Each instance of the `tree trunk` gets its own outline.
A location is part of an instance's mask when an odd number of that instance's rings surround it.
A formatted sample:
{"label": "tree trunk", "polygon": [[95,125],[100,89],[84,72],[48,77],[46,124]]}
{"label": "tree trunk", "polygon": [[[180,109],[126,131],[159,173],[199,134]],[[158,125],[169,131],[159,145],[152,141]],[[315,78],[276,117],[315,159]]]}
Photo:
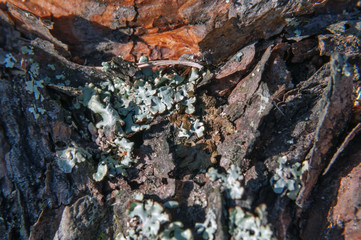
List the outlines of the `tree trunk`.
{"label": "tree trunk", "polygon": [[323,0],[211,1],[142,1],[0,0],[0,117],[0,234],[5,239],[251,239],[337,239],[343,236],[347,239],[359,239],[360,171],[360,66],[360,1]]}

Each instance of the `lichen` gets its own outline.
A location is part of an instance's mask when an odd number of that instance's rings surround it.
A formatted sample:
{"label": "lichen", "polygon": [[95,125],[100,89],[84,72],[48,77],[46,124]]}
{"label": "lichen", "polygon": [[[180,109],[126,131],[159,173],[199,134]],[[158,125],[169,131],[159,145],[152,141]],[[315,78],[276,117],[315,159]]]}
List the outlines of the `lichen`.
{"label": "lichen", "polygon": [[223,174],[219,173],[216,169],[212,168],[209,169],[206,175],[212,180],[214,181],[220,179],[222,186],[225,190],[227,194],[228,197],[232,199],[240,199],[244,193],[244,189],[241,185],[240,181],[244,180],[243,179],[243,175],[241,173],[240,168],[232,164],[230,168],[227,172],[227,174]]}
{"label": "lichen", "polygon": [[53,71],[55,71],[55,67],[54,64],[48,64],[48,66],[47,64],[48,68],[52,70]]}
{"label": "lichen", "polygon": [[27,81],[25,82],[26,86],[25,88],[29,93],[30,94],[34,94],[35,99],[38,100],[40,99],[41,94],[39,89],[44,87],[43,85],[44,81],[42,80],[37,80],[31,79],[33,80]]}
{"label": "lichen", "polygon": [[65,78],[66,78],[64,74],[59,74],[54,77],[58,80],[65,80]]}
{"label": "lichen", "polygon": [[38,119],[41,113],[42,116],[46,111],[45,109],[40,107],[36,107],[34,104],[33,107],[28,108],[28,111],[32,113],[35,119]]}
{"label": "lichen", "polygon": [[265,216],[265,212],[266,206],[263,204],[255,209],[256,215],[253,214],[244,210],[238,206],[229,210],[229,232],[233,239],[244,240],[269,240],[273,239],[273,233],[269,225],[264,223],[266,219]]}
{"label": "lichen", "polygon": [[[185,229],[182,223],[178,221],[170,222],[170,216],[165,212],[164,208],[161,204],[149,199],[143,201],[141,197],[140,200],[133,200],[130,204],[127,210],[127,215],[131,218],[130,222],[133,222],[132,227],[127,228],[125,236],[123,233],[119,233],[116,238],[118,240],[136,240],[140,239],[161,240],[192,240],[193,238],[192,231],[189,229]],[[172,202],[173,207],[177,207],[179,205],[175,206]]]}
{"label": "lichen", "polygon": [[186,137],[187,139],[191,137],[192,135],[196,134],[198,138],[202,137],[204,135],[204,131],[205,129],[203,123],[198,120],[199,119],[190,118],[191,125],[189,129],[186,128],[183,123],[181,125],[179,129],[179,133],[178,136],[181,137]]}
{"label": "lichen", "polygon": [[[127,225],[126,234],[120,233],[116,236],[117,240],[136,240],[140,239],[161,240],[165,239],[178,240],[183,240],[193,239],[192,231],[189,229],[184,229],[182,222],[171,222],[170,217],[166,212],[164,208],[161,204],[149,199],[144,200],[144,195],[141,193],[137,200],[133,200],[130,204],[127,210],[127,214],[130,218]],[[248,240],[274,240],[273,233],[271,227],[267,222],[266,204],[262,204],[255,209],[254,213],[245,210],[239,206],[228,209],[228,213],[222,212],[228,218],[227,226],[231,239]],[[228,192],[227,197],[234,200],[239,199],[243,196],[244,188],[239,184],[243,178],[240,169],[234,165],[225,173],[218,173],[218,171],[212,168],[208,171],[207,176],[213,181],[220,179],[223,188]],[[226,226],[217,226],[217,218],[214,208],[209,208],[203,223],[196,223],[194,226],[194,231],[201,235],[203,239],[207,239],[211,240],[216,239],[217,230]],[[174,201],[170,201],[163,205],[172,209],[178,207],[178,203]]]}
{"label": "lichen", "polygon": [[30,80],[25,82],[26,86],[25,88],[28,92],[30,94],[34,94],[35,99],[43,101],[44,98],[42,96],[40,90],[42,88],[44,88],[44,81],[43,79],[39,79],[39,72],[40,68],[39,63],[35,62],[33,62],[30,66],[30,68],[28,72],[30,79]]}
{"label": "lichen", "polygon": [[214,238],[214,234],[216,233],[218,226],[217,228],[216,216],[213,210],[211,209],[210,208],[207,212],[205,221],[202,223],[196,223],[195,228],[196,229],[198,234],[202,234],[202,238],[205,239],[213,240]]}
{"label": "lichen", "polygon": [[292,164],[288,161],[286,156],[278,158],[279,167],[275,171],[275,175],[269,180],[275,193],[280,194],[285,192],[290,199],[295,200],[301,188],[301,178],[304,173],[308,170],[308,162],[304,161],[302,164],[298,162]]}
{"label": "lichen", "polygon": [[107,175],[108,171],[108,166],[105,161],[103,161],[98,164],[97,172],[93,174],[93,178],[95,181],[99,181],[103,180],[106,175]]}
{"label": "lichen", "polygon": [[38,119],[39,117],[39,112],[38,114],[37,109],[35,106],[33,107],[28,108],[28,111],[32,113],[35,119]]}
{"label": "lichen", "polygon": [[156,238],[160,229],[161,224],[169,221],[169,216],[164,211],[164,209],[161,204],[157,203],[152,200],[147,200],[144,202],[133,201],[130,205],[127,211],[127,215],[132,218],[138,218],[141,224],[136,227],[135,232],[139,235],[152,239]]}
{"label": "lichen", "polygon": [[63,150],[58,151],[56,152],[57,160],[58,167],[64,172],[67,173],[71,173],[73,168],[77,163],[81,163],[87,161],[85,160],[91,158],[91,154],[89,153],[84,149],[80,147],[74,146],[76,147],[69,147]]}
{"label": "lichen", "polygon": [[11,53],[8,53],[4,56],[6,57],[1,61],[1,65],[2,64],[7,68],[12,68],[16,65],[15,64],[17,61]]}
{"label": "lichen", "polygon": [[[228,231],[232,239],[246,240],[250,239],[257,240],[268,240],[273,239],[273,233],[269,224],[267,224],[266,209],[266,205],[262,204],[254,210],[256,214],[254,214],[245,210],[240,206],[236,206],[228,210]],[[221,184],[227,194],[227,198],[234,200],[240,199],[244,192],[244,188],[240,185],[240,181],[244,179],[238,166],[232,165],[226,173],[218,173],[217,169],[211,168],[208,170],[207,175],[213,181],[220,179]],[[215,222],[215,217],[210,215],[210,220],[206,220],[204,224],[201,224],[199,229],[203,234],[207,234],[204,237],[215,233],[215,227],[213,221]],[[207,228],[209,232],[206,232]]]}
{"label": "lichen", "polygon": [[34,62],[30,65],[30,69],[29,70],[31,74],[33,74],[34,77],[38,77],[39,76],[39,72],[40,66],[39,68],[39,63],[35,62]]}
{"label": "lichen", "polygon": [[32,46],[22,46],[20,50],[23,55],[34,55],[34,47]]}
{"label": "lichen", "polygon": [[193,236],[191,230],[189,229],[183,229],[183,227],[184,227],[182,223],[178,221],[177,221],[169,224],[165,230],[161,233],[159,239],[163,240],[193,240]]}
{"label": "lichen", "polygon": [[124,122],[120,117],[117,111],[109,104],[105,106],[101,103],[99,95],[92,95],[87,105],[90,110],[97,114],[101,114],[102,120],[97,123],[95,127],[100,128],[107,130],[105,131],[117,131],[120,136],[124,135],[123,130],[121,126],[124,125]]}
{"label": "lichen", "polygon": [[[174,109],[190,115],[195,113],[196,96],[194,98],[194,86],[200,78],[198,70],[192,69],[188,77],[179,76],[176,72],[164,74],[162,70],[153,72],[151,69],[142,69],[140,74],[135,77],[133,82],[125,81],[117,77],[99,83],[99,85],[89,84],[80,88],[84,93],[77,98],[78,102],[90,109],[95,114],[100,116],[101,120],[95,123],[96,128],[100,134],[104,135],[106,142],[101,144],[103,152],[107,152],[112,159],[121,163],[124,168],[130,167],[135,161],[131,156],[132,149],[125,150],[122,146],[118,146],[121,151],[115,150],[115,145],[137,132],[146,130],[150,128],[150,124],[156,115],[170,115]],[[193,117],[192,124],[189,129],[180,128],[180,136],[190,137],[195,134],[199,138],[203,136],[204,128],[203,123]],[[102,71],[108,71],[114,67],[112,62],[108,63],[103,63]],[[142,57],[141,61],[148,61]]]}

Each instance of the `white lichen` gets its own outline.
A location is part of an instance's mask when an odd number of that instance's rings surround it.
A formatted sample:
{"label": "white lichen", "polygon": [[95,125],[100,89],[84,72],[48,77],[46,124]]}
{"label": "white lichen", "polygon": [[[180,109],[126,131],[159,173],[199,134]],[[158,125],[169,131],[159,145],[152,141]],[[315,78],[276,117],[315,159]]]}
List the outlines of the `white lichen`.
{"label": "white lichen", "polygon": [[179,129],[178,137],[186,137],[187,139],[194,135],[194,134],[199,138],[203,136],[205,128],[204,129],[204,124],[200,121],[198,119],[190,118],[191,125],[190,129],[188,129],[184,128],[184,124],[182,123]]}
{"label": "white lichen", "polygon": [[196,223],[195,228],[197,229],[197,233],[200,234],[202,234],[202,237],[203,239],[212,240],[214,239],[214,234],[216,233],[217,229],[216,215],[212,209],[209,209],[207,212],[205,221],[202,223]]}
{"label": "white lichen", "polygon": [[23,55],[34,55],[34,47],[32,46],[22,46],[20,50]]}
{"label": "white lichen", "polygon": [[265,215],[266,206],[263,204],[257,207],[255,211],[258,214],[256,215],[246,211],[238,206],[229,210],[229,232],[233,239],[242,240],[270,240],[274,239],[272,230],[268,224],[265,224],[266,220]]}
{"label": "white lichen", "polygon": [[34,94],[35,99],[38,100],[40,99],[41,94],[39,89],[44,88],[43,83],[45,82],[42,80],[37,80],[31,79],[33,80],[27,81],[25,82],[26,86],[25,88],[29,93],[30,94]]}
{"label": "white lichen", "polygon": [[287,156],[283,156],[278,158],[279,167],[275,171],[275,175],[269,180],[275,193],[280,194],[285,192],[290,199],[295,200],[302,186],[301,178],[304,173],[308,170],[308,162],[304,161],[302,164],[298,162],[292,164],[287,160]]}
{"label": "white lichen", "polygon": [[10,53],[8,53],[4,56],[6,57],[1,61],[1,65],[2,64],[7,68],[12,68],[16,65],[15,64],[17,61],[14,56]]}
{"label": "white lichen", "polygon": [[[98,114],[102,119],[95,123],[96,128],[100,130],[108,138],[107,143],[101,144],[110,149],[105,149],[113,159],[118,161],[125,167],[130,167],[135,162],[131,156],[132,149],[128,151],[122,151],[122,147],[113,146],[135,133],[149,129],[151,121],[158,115],[165,114],[170,115],[174,109],[185,114],[191,114],[195,113],[195,106],[196,98],[194,94],[195,85],[200,78],[199,69],[192,69],[190,73],[187,77],[180,76],[176,73],[163,73],[162,70],[153,72],[151,68],[142,68],[140,75],[131,82],[127,82],[117,77],[101,82],[97,86],[90,84],[84,87],[80,88],[84,93],[78,97],[78,102],[90,109],[94,114]],[[192,118],[192,123],[190,129],[180,129],[180,136],[184,136],[188,138],[195,134],[199,138],[204,135],[204,124],[197,119]],[[112,61],[111,63],[104,62],[102,70],[107,71],[114,68]],[[142,62],[148,61],[144,56],[139,60]],[[115,155],[114,149],[118,149]],[[119,154],[122,152],[126,152],[126,154]]]}
{"label": "white lichen", "polygon": [[95,113],[101,115],[103,121],[99,121],[96,125],[97,128],[102,128],[108,131],[115,130],[119,133],[120,136],[123,136],[123,131],[121,126],[124,125],[124,122],[120,117],[117,111],[113,109],[111,105],[109,103],[106,107],[100,102],[100,98],[99,95],[93,95],[90,99],[87,106],[90,109]]}
{"label": "white lichen", "polygon": [[227,194],[228,197],[232,199],[240,199],[244,192],[244,188],[240,185],[242,184],[239,182],[243,180],[243,176],[239,167],[232,164],[230,168],[227,172],[227,174],[221,174],[214,168],[210,168],[206,174],[210,179],[214,181],[220,179],[222,186],[225,190]]}
{"label": "white lichen", "polygon": [[170,223],[160,235],[158,239],[165,240],[193,240],[193,238],[192,231],[189,229],[183,229],[183,227],[184,227],[182,223],[178,221]]}
{"label": "white lichen", "polygon": [[108,171],[108,164],[107,166],[106,162],[103,161],[98,164],[97,172],[93,174],[93,178],[94,180],[99,182],[99,181],[103,180],[106,175],[107,175]]}
{"label": "white lichen", "polygon": [[87,161],[85,160],[91,158],[91,154],[89,153],[84,149],[80,147],[74,146],[76,147],[69,147],[63,150],[56,151],[57,161],[58,166],[63,172],[67,173],[71,173],[73,168],[77,163],[81,163]]}
{"label": "white lichen", "polygon": [[156,239],[160,229],[161,225],[166,222],[169,222],[169,218],[168,214],[164,212],[164,209],[161,204],[157,203],[152,200],[147,200],[143,202],[133,201],[130,205],[128,211],[127,209],[127,214],[129,217],[139,219],[140,223],[135,230],[137,234],[152,239]]}

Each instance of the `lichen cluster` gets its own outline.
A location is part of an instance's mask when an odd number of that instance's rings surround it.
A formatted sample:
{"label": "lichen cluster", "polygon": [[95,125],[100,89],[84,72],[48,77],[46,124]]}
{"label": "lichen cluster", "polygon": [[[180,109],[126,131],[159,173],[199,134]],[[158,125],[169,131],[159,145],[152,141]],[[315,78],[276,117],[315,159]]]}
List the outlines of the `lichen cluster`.
{"label": "lichen cluster", "polygon": [[[266,206],[262,204],[254,210],[256,214],[254,214],[245,210],[240,206],[236,206],[228,210],[228,231],[231,236],[231,239],[240,239],[244,240],[248,239],[259,240],[268,240],[273,239],[273,233],[271,229],[270,225],[267,224],[266,211]],[[241,185],[240,181],[242,181],[243,177],[240,168],[234,165],[232,165],[229,170],[225,173],[218,173],[217,169],[211,168],[208,170],[207,175],[211,180],[220,180],[221,184],[225,191],[229,199],[234,200],[241,199],[244,193],[244,189]],[[212,239],[213,237],[203,238],[206,239]],[[206,234],[207,237],[210,234]]]}
{"label": "lichen cluster", "polygon": [[214,209],[209,209],[206,215],[206,218],[204,222],[202,223],[196,223],[195,228],[197,229],[197,233],[200,234],[202,234],[202,238],[211,240],[215,239],[214,235],[216,232],[218,227],[217,224],[216,220],[216,216],[213,210]]}
{"label": "lichen cluster", "polygon": [[116,240],[141,240],[145,238],[152,240],[192,240],[193,236],[190,229],[185,229],[182,223],[177,221],[175,222],[170,222],[170,217],[165,211],[164,207],[160,204],[154,201],[149,199],[145,200],[141,199],[142,200],[134,200],[130,205],[127,211],[127,214],[135,224],[133,224],[133,227],[129,227],[125,235],[121,233],[118,234]]}
{"label": "lichen cluster", "polygon": [[266,224],[265,211],[266,213],[266,207],[263,203],[262,205],[258,206],[255,210],[256,215],[246,211],[239,206],[234,207],[236,208],[229,209],[229,232],[233,239],[254,240],[268,240],[273,239],[273,233],[269,225]]}
{"label": "lichen cluster", "polygon": [[5,59],[0,59],[0,63],[6,67],[4,68],[13,68],[15,64],[17,61],[11,53],[7,53],[4,58]]}
{"label": "lichen cluster", "polygon": [[[120,174],[126,176],[126,169],[130,167],[136,160],[132,157],[133,146],[134,144],[128,139],[137,132],[149,129],[153,120],[157,115],[164,114],[170,115],[175,111],[190,115],[195,112],[195,107],[196,97],[194,96],[195,86],[201,77],[197,69],[192,69],[189,74],[185,76],[181,76],[176,73],[163,73],[163,71],[151,71],[151,69],[143,69],[133,81],[126,81],[115,77],[106,81],[102,82],[97,86],[93,84],[88,84],[80,89],[84,92],[78,99],[79,103],[88,108],[95,114],[100,116],[101,120],[96,123],[95,127],[98,133],[98,142],[101,146],[104,153],[101,161],[98,166],[98,171],[93,176],[96,181],[100,181],[107,175],[114,176]],[[195,135],[202,138],[204,129],[203,123],[197,119],[190,118],[191,126],[188,127],[180,126],[179,133],[179,137],[183,137],[188,138]],[[103,63],[102,71],[106,72],[116,67],[114,62]]]}
{"label": "lichen cluster", "polygon": [[[191,229],[184,229],[182,222],[171,222],[170,217],[164,207],[178,208],[177,201],[170,201],[162,205],[150,199],[144,200],[143,194],[134,196],[135,199],[129,205],[127,212],[129,218],[127,222],[129,223],[125,234],[121,233],[117,234],[117,240],[124,240],[153,239],[155,240],[162,239],[186,240],[194,238]],[[260,240],[273,240],[273,233],[269,224],[267,224],[266,209],[266,205],[262,204],[255,209],[255,214],[245,210],[239,206],[236,206],[223,213],[228,215],[228,232],[232,239],[243,240],[249,239]],[[210,168],[206,175],[213,181],[219,180],[228,198],[233,201],[238,200],[243,196],[244,188],[240,185],[243,177],[239,167],[232,165],[226,173],[219,173],[214,168]],[[204,222],[194,224],[194,231],[205,239],[209,240],[216,239],[215,235],[217,230],[225,226],[217,226],[217,217],[214,209],[209,208],[206,214]]]}
{"label": "lichen cluster", "polygon": [[[189,115],[188,124],[179,126],[178,133],[179,138],[202,137],[204,129],[203,123],[194,117],[196,98],[194,94],[196,84],[202,77],[200,72],[194,68],[187,74],[180,75],[175,72],[167,73],[162,70],[153,71],[149,68],[144,68],[129,80],[121,79],[114,74],[105,81],[95,84],[91,83],[79,88],[82,93],[72,107],[78,110],[82,105],[94,112],[95,120],[90,120],[88,127],[89,131],[97,134],[97,144],[102,152],[98,166],[97,172],[92,175],[97,182],[103,180],[105,176],[115,176],[120,175],[127,176],[127,169],[136,161],[132,155],[134,143],[128,139],[137,132],[149,129],[154,118],[159,115],[164,114],[169,116],[175,113]],[[48,76],[40,75],[40,65],[31,58],[35,49],[31,46],[23,46],[20,50],[23,56],[30,56],[26,59],[27,67],[25,82],[25,90],[34,97],[35,103],[27,109],[37,119],[47,111],[39,105],[45,99],[41,93],[45,85],[52,81]],[[15,68],[19,61],[9,52],[0,57],[0,63],[7,68]],[[106,72],[118,67],[116,61],[103,62],[102,72]],[[56,80],[62,80],[55,85],[61,87],[68,84],[63,73],[54,76]],[[58,162],[66,158],[58,150]],[[56,70],[54,65],[48,63],[47,67],[52,71]],[[144,62],[148,60],[143,57],[140,61]],[[65,173],[70,172],[67,167]],[[69,150],[71,146],[64,150]]]}
{"label": "lichen cluster", "polygon": [[242,181],[243,177],[241,173],[240,168],[234,165],[233,164],[227,172],[227,174],[224,174],[218,173],[217,169],[211,168],[208,170],[207,175],[210,179],[214,181],[220,179],[222,186],[227,194],[228,198],[235,199],[240,199],[244,193],[244,189],[241,185],[240,181]]}
{"label": "lichen cluster", "polygon": [[275,193],[279,194],[286,193],[290,199],[295,200],[302,186],[301,183],[302,183],[301,178],[304,173],[308,170],[308,164],[307,160],[302,163],[297,162],[292,164],[288,161],[286,156],[278,158],[279,167],[275,171],[275,175],[269,180],[272,186]]}
{"label": "lichen cluster", "polygon": [[[20,50],[22,54],[30,56],[26,61],[22,58],[20,62],[28,61],[29,67],[26,73],[28,77],[25,82],[26,85],[25,90],[30,94],[34,95],[35,100],[39,100],[42,102],[44,99],[41,94],[40,89],[44,88],[44,79],[41,79],[39,72],[40,68],[39,63],[35,62],[31,57],[34,53],[34,48],[31,46],[21,46]],[[7,53],[2,61],[0,58],[0,63],[3,64],[7,68],[14,68],[18,62],[14,56],[10,53]],[[43,115],[46,111],[44,108],[36,106],[34,103],[30,108],[29,106],[28,111],[33,114],[34,118],[38,119],[40,115]],[[21,66],[17,66],[18,69]]]}
{"label": "lichen cluster", "polygon": [[[187,74],[183,76],[175,72],[169,73],[144,68],[138,75],[129,81],[114,77],[98,84],[87,84],[80,88],[82,94],[77,97],[74,107],[78,109],[83,106],[91,110],[94,116],[95,121],[91,121],[88,126],[89,132],[97,134],[97,143],[102,151],[96,172],[92,175],[95,181],[101,181],[107,176],[112,177],[122,175],[127,177],[127,168],[137,161],[132,156],[134,144],[130,139],[135,133],[149,129],[155,117],[161,115],[185,114],[189,117],[186,125],[184,121],[178,127],[178,137],[187,139],[192,137],[201,138],[205,129],[203,123],[194,116],[196,99],[194,93],[197,82],[201,79],[202,75],[197,69],[193,69]],[[127,210],[127,214],[133,224],[128,227],[124,235],[119,233],[116,239],[122,240],[139,239],[194,239],[191,229],[185,229],[182,223],[177,221],[173,222],[164,207],[177,208],[179,204],[175,201],[170,201],[163,205],[153,200],[140,198],[131,202]],[[238,206],[229,209],[227,214],[228,220],[228,232],[233,239],[272,239],[273,234],[265,216],[265,205],[261,206],[255,210],[256,214],[249,212]],[[219,173],[213,168],[208,169],[207,176],[213,181],[220,180],[223,189],[227,198],[235,201],[241,199],[244,193],[244,189],[241,185],[243,177],[239,168],[234,165],[225,173]],[[58,168],[66,173],[71,173],[75,166],[93,157],[88,151],[74,144],[56,152]],[[39,64],[32,61],[28,72],[29,78],[25,83],[27,92],[33,95],[35,100],[43,101],[40,89],[44,87],[44,81],[39,75]],[[212,209],[208,209],[204,222],[194,224],[195,231],[205,239],[214,239],[218,228],[217,223],[217,217]],[[7,67],[13,67],[16,62],[15,58],[9,55],[2,63]],[[37,118],[46,111],[34,106],[28,110]],[[114,62],[103,63],[103,71],[107,72],[114,68]],[[33,54],[33,48],[21,48],[23,54]],[[281,180],[274,176],[273,180],[280,186]],[[65,79],[57,74],[56,79]],[[54,66],[50,64],[49,68],[53,70]]]}
{"label": "lichen cluster", "polygon": [[84,149],[80,147],[76,146],[72,147],[69,147],[63,150],[58,151],[56,152],[57,158],[57,162],[58,166],[63,172],[67,173],[71,173],[74,166],[78,163],[85,162],[87,158],[88,159],[91,158],[91,154],[89,153]]}

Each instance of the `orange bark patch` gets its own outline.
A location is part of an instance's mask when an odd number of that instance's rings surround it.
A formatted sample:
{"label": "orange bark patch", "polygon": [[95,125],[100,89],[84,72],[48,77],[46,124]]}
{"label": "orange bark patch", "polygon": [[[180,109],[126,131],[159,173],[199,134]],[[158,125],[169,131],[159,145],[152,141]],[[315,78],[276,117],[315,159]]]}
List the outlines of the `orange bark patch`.
{"label": "orange bark patch", "polygon": [[186,26],[188,27],[183,27],[167,32],[145,35],[141,37],[151,48],[155,48],[155,46],[158,46],[158,51],[160,51],[160,55],[162,59],[177,59],[181,56],[186,53],[198,53],[199,51],[198,43],[203,37],[196,32],[200,29],[194,26]]}

